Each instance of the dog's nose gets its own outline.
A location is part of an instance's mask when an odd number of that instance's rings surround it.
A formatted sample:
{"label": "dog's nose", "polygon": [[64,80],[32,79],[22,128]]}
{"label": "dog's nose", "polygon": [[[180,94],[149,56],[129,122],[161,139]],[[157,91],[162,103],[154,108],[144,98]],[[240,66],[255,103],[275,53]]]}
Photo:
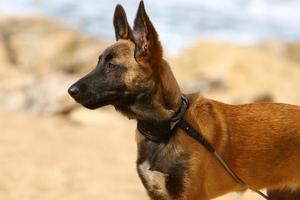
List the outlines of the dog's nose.
{"label": "dog's nose", "polygon": [[79,87],[76,85],[71,86],[68,90],[68,93],[72,96],[74,97],[75,96],[78,94],[79,94]]}

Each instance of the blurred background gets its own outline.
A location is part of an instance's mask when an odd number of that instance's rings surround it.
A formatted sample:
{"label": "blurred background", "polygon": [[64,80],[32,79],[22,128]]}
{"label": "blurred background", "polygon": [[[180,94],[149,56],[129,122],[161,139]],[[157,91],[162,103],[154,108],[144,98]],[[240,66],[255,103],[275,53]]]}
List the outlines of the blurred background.
{"label": "blurred background", "polygon": [[[98,56],[106,47],[114,42],[114,32],[112,24],[112,18],[115,5],[120,2],[125,8],[130,22],[133,22],[139,0],[63,0],[0,0],[0,199],[9,200],[50,200],[54,199],[65,200],[101,199],[110,200],[120,199],[141,200],[148,199],[135,171],[136,148],[134,138],[135,122],[128,120],[108,106],[94,111],[87,110],[76,104],[67,94],[68,86],[96,65]],[[165,49],[164,55],[169,62],[184,92],[202,92],[206,97],[233,104],[270,101],[300,104],[300,12],[300,0],[176,0],[145,0],[146,8],[159,33]],[[251,199],[260,199],[255,195],[249,192],[243,195],[230,194],[218,200]]]}

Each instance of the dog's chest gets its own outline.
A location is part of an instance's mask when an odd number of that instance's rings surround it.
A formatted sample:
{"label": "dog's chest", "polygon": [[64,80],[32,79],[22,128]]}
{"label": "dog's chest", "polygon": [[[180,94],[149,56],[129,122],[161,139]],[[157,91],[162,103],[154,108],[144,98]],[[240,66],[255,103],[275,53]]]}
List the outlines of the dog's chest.
{"label": "dog's chest", "polygon": [[175,199],[179,199],[181,195],[184,190],[184,179],[186,178],[188,171],[188,156],[184,152],[177,149],[171,148],[166,144],[160,144],[145,140],[140,143],[138,151],[137,169],[140,177],[148,193],[152,199],[161,200]]}
{"label": "dog's chest", "polygon": [[148,192],[152,193],[152,195],[163,197],[163,199],[169,199],[169,194],[166,187],[166,179],[168,175],[159,171],[151,170],[150,162],[147,160],[142,163],[138,165],[138,171],[141,178]]}

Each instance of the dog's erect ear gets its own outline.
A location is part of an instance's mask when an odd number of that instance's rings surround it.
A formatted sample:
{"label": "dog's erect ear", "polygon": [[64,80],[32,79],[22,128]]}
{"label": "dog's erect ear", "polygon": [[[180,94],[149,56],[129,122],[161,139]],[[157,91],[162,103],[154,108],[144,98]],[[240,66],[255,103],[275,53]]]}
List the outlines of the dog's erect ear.
{"label": "dog's erect ear", "polygon": [[127,18],[125,11],[122,6],[118,4],[115,9],[113,21],[114,26],[115,30],[115,32],[116,40],[123,39],[132,39],[132,31],[128,23]]}
{"label": "dog's erect ear", "polygon": [[134,23],[134,30],[135,42],[137,46],[136,49],[136,57],[144,59],[150,59],[153,61],[160,61],[162,58],[162,48],[159,39],[158,35],[145,10],[144,4],[142,0],[140,3]]}

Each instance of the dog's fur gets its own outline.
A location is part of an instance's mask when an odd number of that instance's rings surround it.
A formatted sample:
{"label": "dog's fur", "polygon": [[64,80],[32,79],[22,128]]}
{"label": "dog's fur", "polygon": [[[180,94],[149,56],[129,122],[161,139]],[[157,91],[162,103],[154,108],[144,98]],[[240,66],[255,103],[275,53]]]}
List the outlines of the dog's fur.
{"label": "dog's fur", "polygon": [[[275,103],[261,103],[242,105],[230,105],[205,98],[199,94],[186,95],[190,102],[190,106],[184,117],[189,123],[206,137],[220,153],[234,172],[255,189],[267,188],[272,199],[300,199],[299,192],[292,192],[299,189],[300,185],[300,107],[292,105]],[[110,104],[129,118],[151,122],[158,122],[172,117],[180,105],[181,92],[168,64],[162,57],[162,48],[155,30],[145,11],[143,2],[141,1],[132,30],[128,24],[124,9],[119,4],[116,8],[114,16],[114,23],[117,42],[103,52],[95,69],[70,87],[69,92],[75,100],[88,108],[93,109]],[[234,191],[243,191],[244,189],[229,176],[211,154],[200,144],[181,130],[177,128],[167,143],[158,143],[150,141],[137,131],[136,138],[138,149],[137,169],[140,177],[152,200],[168,200],[172,199],[185,200],[210,199]]]}

